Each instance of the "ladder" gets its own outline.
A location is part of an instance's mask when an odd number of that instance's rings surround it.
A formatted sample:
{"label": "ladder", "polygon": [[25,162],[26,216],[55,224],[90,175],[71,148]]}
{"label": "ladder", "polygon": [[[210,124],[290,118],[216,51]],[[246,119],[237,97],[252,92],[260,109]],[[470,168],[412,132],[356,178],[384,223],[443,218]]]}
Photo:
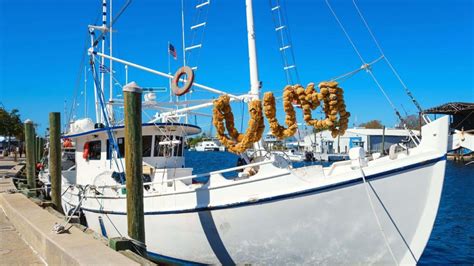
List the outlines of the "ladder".
{"label": "ladder", "polygon": [[291,41],[291,37],[289,28],[287,24],[286,14],[284,10],[280,0],[269,0],[271,9],[271,11],[279,46],[279,50],[282,60],[283,66],[283,70],[286,76],[287,84],[299,84],[300,82],[299,75],[297,70],[296,63],[293,50],[293,46]]}
{"label": "ladder", "polygon": [[198,3],[193,7],[195,11],[194,20],[192,26],[189,27],[191,37],[189,45],[184,48],[184,55],[186,59],[186,64],[191,67],[196,72],[198,68],[199,50],[202,46],[202,42],[204,37],[205,29],[207,22],[207,16],[209,9],[210,4],[210,0],[198,0]]}

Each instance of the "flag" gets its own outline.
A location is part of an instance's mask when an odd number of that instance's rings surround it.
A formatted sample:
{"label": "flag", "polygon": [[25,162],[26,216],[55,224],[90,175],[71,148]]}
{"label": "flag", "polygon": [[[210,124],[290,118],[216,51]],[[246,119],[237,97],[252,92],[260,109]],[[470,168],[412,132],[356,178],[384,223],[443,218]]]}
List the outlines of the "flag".
{"label": "flag", "polygon": [[99,72],[102,73],[109,73],[110,71],[110,69],[106,66],[102,64],[100,64],[99,68]]}
{"label": "flag", "polygon": [[172,55],[175,60],[177,59],[177,54],[175,49],[173,45],[171,44],[169,44],[169,46],[168,51],[170,55]]}

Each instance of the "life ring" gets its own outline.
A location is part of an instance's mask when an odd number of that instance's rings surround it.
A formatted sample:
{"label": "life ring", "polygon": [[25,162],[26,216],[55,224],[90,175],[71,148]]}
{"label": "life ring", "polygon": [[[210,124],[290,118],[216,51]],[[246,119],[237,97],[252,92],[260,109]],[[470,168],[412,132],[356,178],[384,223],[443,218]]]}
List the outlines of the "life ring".
{"label": "life ring", "polygon": [[89,158],[89,142],[87,142],[84,144],[83,155],[83,159],[88,160]]}
{"label": "life ring", "polygon": [[65,139],[63,143],[63,147],[65,148],[69,148],[73,147],[71,139]]}
{"label": "life ring", "polygon": [[[184,66],[180,68],[179,68],[177,72],[175,74],[172,80],[171,85],[172,90],[175,95],[180,96],[186,94],[192,86],[193,84],[194,78],[194,74],[193,70],[189,67],[188,66]],[[183,87],[179,87],[178,83],[180,79],[183,75],[187,75],[187,79],[186,82]]]}

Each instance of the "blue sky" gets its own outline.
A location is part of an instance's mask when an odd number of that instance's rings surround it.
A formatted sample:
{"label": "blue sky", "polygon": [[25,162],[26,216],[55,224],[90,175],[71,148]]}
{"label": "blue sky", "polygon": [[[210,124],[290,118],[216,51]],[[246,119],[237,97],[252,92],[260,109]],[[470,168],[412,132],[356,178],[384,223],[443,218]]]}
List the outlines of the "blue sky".
{"label": "blue sky", "polygon": [[[19,108],[23,119],[29,118],[40,124],[38,132],[43,133],[48,123],[48,113],[54,111],[64,112],[65,100],[69,110],[75,94],[78,98],[77,118],[84,117],[84,104],[81,94],[84,90],[81,63],[87,38],[87,25],[94,23],[101,11],[101,1],[89,0],[51,1],[0,0],[0,102],[8,109]],[[426,108],[452,101],[474,102],[473,76],[474,71],[473,38],[474,34],[473,1],[469,0],[378,0],[358,0],[358,4],[388,57],[422,106]],[[319,82],[359,68],[361,63],[323,0],[286,0],[286,9],[292,36],[295,56],[302,83]],[[249,89],[249,79],[245,11],[245,1],[213,0],[210,9],[196,77],[196,82],[234,93],[246,93]],[[181,33],[180,1],[135,0],[115,25],[114,42],[114,55],[164,72],[168,72],[167,41],[173,43],[181,57]],[[255,23],[260,77],[263,83],[263,91],[273,91],[279,95],[286,84],[268,0],[254,0]],[[350,125],[357,124],[373,119],[379,119],[389,127],[398,122],[389,105],[368,74],[361,72],[340,84],[345,90],[347,108],[352,114]],[[331,0],[332,6],[367,61],[371,61],[381,56],[358,16],[351,1]],[[385,63],[379,62],[372,69],[401,113],[417,111]],[[145,87],[167,86],[168,80],[135,70],[129,70],[129,79]],[[188,29],[193,18],[192,7],[199,1],[185,0]],[[123,67],[115,64],[116,77],[120,83],[124,83]],[[191,99],[207,98],[213,95],[196,90]],[[204,130],[209,131],[209,119],[197,118]],[[114,0],[114,13],[118,11],[124,0]],[[89,76],[87,93],[92,100],[92,84]],[[171,63],[173,73],[180,65],[180,59]],[[240,119],[240,106],[234,105],[236,120]],[[114,94],[121,94],[121,89],[117,86]],[[168,93],[164,93],[158,97],[165,100]],[[93,114],[91,103],[88,114]]]}

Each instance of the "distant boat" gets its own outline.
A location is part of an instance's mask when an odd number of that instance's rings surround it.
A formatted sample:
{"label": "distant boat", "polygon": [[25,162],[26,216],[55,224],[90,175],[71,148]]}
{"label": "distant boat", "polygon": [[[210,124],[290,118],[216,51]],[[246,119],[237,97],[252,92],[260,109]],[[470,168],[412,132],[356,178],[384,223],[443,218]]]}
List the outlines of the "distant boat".
{"label": "distant boat", "polygon": [[194,146],[195,151],[203,152],[204,151],[225,151],[225,147],[221,145],[219,145],[217,141],[213,140],[203,140],[195,145],[195,148]]}

